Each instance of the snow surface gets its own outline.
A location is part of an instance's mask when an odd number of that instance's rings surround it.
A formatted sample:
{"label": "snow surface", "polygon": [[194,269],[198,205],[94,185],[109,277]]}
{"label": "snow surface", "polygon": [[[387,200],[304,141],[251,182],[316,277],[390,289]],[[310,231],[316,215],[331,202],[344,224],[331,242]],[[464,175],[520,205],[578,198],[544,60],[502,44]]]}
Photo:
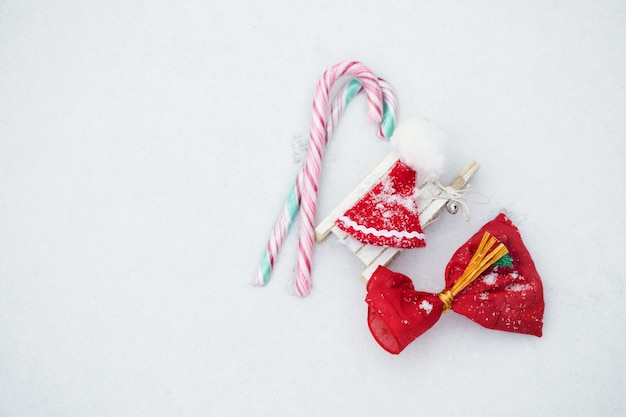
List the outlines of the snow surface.
{"label": "snow surface", "polygon": [[[310,416],[449,415],[480,416],[626,416],[626,314],[624,290],[626,121],[626,8],[622,1],[434,2],[384,1],[65,1],[0,1],[0,416]],[[427,228],[428,248],[402,253],[390,267],[411,276],[420,290],[441,291],[443,271],[452,253],[484,223],[504,209],[519,227],[543,279],[546,305],[543,338],[488,330],[450,312],[397,357],[382,351],[368,332],[360,261],[331,238],[315,249],[312,294],[303,300],[293,295],[297,225],[287,239],[270,284],[264,289],[249,285],[261,252],[305,153],[315,83],[326,68],[348,58],[360,60],[397,89],[401,118],[428,117],[448,134],[448,166],[442,179],[446,184],[473,158],[483,164],[471,187],[492,197],[488,205],[471,204],[471,221],[447,214]],[[391,148],[376,137],[376,127],[366,119],[365,97],[357,97],[347,110],[326,152],[317,218],[326,215]]]}

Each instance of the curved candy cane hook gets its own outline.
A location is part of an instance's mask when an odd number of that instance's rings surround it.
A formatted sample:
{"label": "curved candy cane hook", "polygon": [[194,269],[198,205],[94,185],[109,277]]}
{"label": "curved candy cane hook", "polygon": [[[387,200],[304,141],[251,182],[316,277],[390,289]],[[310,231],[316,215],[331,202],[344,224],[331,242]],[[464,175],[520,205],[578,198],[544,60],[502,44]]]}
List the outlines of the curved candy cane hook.
{"label": "curved candy cane hook", "polygon": [[[316,209],[318,187],[324,148],[343,110],[355,95],[364,90],[368,100],[368,119],[380,124],[378,135],[384,138],[390,137],[395,127],[398,103],[395,93],[385,81],[375,76],[369,69],[359,62],[350,61],[337,64],[325,71],[317,84],[310,133],[310,138],[306,161],[301,169],[273,230],[253,283],[260,285],[267,284],[278,252],[290,225],[301,206],[303,212],[300,223],[300,236],[298,250],[296,289],[298,295],[303,296],[310,292],[311,261],[313,250],[314,224]],[[334,83],[342,76],[353,76],[352,80],[345,85],[329,107],[330,91]]]}

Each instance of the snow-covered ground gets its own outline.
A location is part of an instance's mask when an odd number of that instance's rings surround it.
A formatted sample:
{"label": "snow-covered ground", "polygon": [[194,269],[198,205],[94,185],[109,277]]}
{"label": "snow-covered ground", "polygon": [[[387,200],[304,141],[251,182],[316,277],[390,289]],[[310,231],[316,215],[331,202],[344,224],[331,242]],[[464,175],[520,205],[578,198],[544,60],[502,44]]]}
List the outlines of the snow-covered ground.
{"label": "snow-covered ground", "polygon": [[[0,1],[0,416],[371,416],[388,415],[539,416],[617,416],[626,414],[626,310],[624,303],[626,116],[626,6],[620,1],[517,2],[303,1]],[[488,330],[455,313],[448,314],[397,357],[382,350],[368,333],[360,262],[332,237],[315,249],[312,295],[304,299],[293,295],[297,224],[287,239],[269,286],[261,289],[250,285],[261,252],[306,151],[314,86],[325,68],[345,59],[362,61],[394,87],[400,100],[400,119],[426,116],[449,134],[445,183],[474,158],[483,165],[470,184],[491,199],[488,205],[470,204],[471,220],[445,215],[427,229],[428,247],[402,253],[389,267],[412,277],[420,290],[441,291],[445,265],[456,248],[503,209],[516,223],[543,279],[546,308],[542,338]],[[366,117],[365,97],[357,97],[347,110],[326,152],[317,218],[327,214],[390,149]]]}

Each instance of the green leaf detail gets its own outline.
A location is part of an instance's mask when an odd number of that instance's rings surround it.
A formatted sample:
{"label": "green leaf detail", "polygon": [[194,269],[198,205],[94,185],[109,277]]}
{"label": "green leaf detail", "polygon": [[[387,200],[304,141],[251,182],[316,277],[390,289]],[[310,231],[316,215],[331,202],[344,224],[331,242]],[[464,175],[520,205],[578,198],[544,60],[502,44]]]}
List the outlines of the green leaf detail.
{"label": "green leaf detail", "polygon": [[494,267],[513,267],[513,261],[510,255],[508,253],[504,255],[493,264]]}

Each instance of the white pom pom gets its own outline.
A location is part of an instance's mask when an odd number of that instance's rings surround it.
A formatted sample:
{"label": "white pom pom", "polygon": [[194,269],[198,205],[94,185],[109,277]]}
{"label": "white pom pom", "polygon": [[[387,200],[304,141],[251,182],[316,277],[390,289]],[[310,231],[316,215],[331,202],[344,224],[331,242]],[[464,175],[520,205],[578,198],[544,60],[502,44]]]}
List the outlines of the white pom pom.
{"label": "white pom pom", "polygon": [[400,156],[400,159],[416,171],[417,175],[417,188],[421,187],[425,183],[435,180],[442,173],[444,166],[443,142],[445,141],[445,134],[432,123],[425,119],[412,119],[406,121],[398,126],[390,139],[391,144],[395,147]]}

